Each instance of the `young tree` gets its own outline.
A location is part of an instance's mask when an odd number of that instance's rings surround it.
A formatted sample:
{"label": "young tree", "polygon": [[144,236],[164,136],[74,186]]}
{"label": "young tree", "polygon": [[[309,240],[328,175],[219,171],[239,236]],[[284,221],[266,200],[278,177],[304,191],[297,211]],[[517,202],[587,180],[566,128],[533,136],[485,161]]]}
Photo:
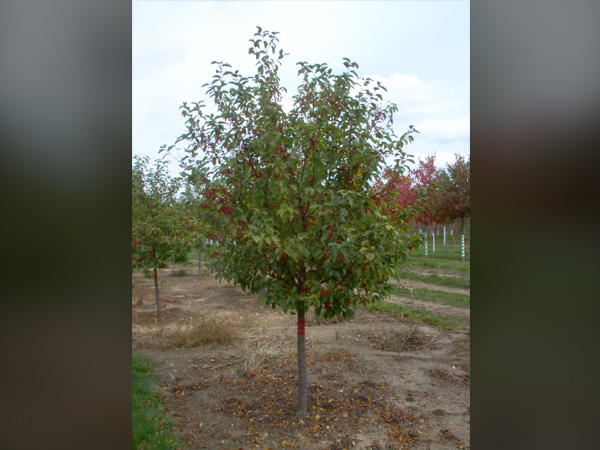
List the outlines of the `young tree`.
{"label": "young tree", "polygon": [[182,115],[186,118],[187,130],[174,145],[160,151],[169,151],[180,142],[188,142],[182,162],[188,164],[186,172],[192,182],[201,187],[200,217],[210,230],[207,237],[212,240],[209,265],[216,274],[259,296],[266,305],[297,315],[299,385],[297,414],[304,415],[307,410],[307,386],[305,340],[305,313],[312,306],[316,315],[352,317],[356,304],[367,304],[390,294],[388,280],[397,274],[397,268],[407,261],[408,241],[401,239],[401,230],[380,209],[382,193],[375,191],[372,185],[382,172],[386,156],[395,155],[395,173],[400,175],[407,169],[403,147],[413,140],[414,126],[398,139],[391,127],[392,114],[398,109],[395,104],[382,105],[382,84],[358,77],[356,63],[344,58],[345,73],[336,76],[326,64],[297,63],[302,81],[290,112],[284,112],[278,70],[285,55],[281,49],[275,60],[277,33],[258,28],[249,51],[257,58],[257,74],[250,78],[227,69],[231,65],[215,62],[217,70],[207,90],[219,112],[204,115],[202,102],[182,105]]}
{"label": "young tree", "polygon": [[157,269],[167,267],[167,262],[181,262],[187,260],[187,253],[196,234],[197,220],[193,210],[185,208],[183,204],[177,200],[176,195],[182,186],[182,180],[178,178],[171,178],[167,169],[168,161],[157,160],[154,168],[148,168],[149,157],[134,156],[132,171],[132,272],[143,270],[148,277],[153,269],[154,274],[157,316],[160,320],[161,314]]}

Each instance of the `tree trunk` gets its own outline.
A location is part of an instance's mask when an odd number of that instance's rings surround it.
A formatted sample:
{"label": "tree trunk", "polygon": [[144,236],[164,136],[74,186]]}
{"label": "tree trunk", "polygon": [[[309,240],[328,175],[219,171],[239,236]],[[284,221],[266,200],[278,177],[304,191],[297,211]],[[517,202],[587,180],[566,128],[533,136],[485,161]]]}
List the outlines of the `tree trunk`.
{"label": "tree trunk", "polygon": [[307,412],[307,376],[306,361],[305,338],[305,312],[301,303],[298,313],[298,339],[297,343],[298,361],[298,403],[296,412],[298,416],[305,416]]}
{"label": "tree trunk", "polygon": [[201,277],[201,250],[199,249],[198,263],[199,267],[198,272],[198,276]]}
{"label": "tree trunk", "polygon": [[161,317],[160,301],[159,296],[159,289],[157,275],[157,270],[155,266],[154,271],[155,291],[156,297],[157,313],[157,317],[160,321]]}

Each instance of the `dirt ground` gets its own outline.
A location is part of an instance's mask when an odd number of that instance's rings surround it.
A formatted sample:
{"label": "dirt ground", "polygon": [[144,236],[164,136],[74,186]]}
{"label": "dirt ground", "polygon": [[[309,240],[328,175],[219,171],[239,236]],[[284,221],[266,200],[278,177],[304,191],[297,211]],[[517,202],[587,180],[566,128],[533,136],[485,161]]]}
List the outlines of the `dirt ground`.
{"label": "dirt ground", "polygon": [[[192,449],[330,449],[470,449],[470,327],[446,331],[427,324],[394,318],[381,313],[371,313],[360,307],[352,321],[332,320],[318,324],[309,313],[306,332],[309,393],[309,413],[301,420],[294,415],[297,396],[296,317],[263,306],[256,298],[225,282],[220,283],[205,271],[199,278],[197,266],[175,266],[159,271],[163,320],[157,324],[153,280],[134,273],[132,283],[132,351],[148,355],[155,363],[166,395],[164,403],[172,413],[178,433],[182,434]],[[186,329],[195,320],[204,320],[234,334],[234,341],[223,344],[210,344],[192,348],[173,348],[171,337],[178,331]],[[426,308],[433,313],[470,319],[469,309],[415,300],[413,306]],[[436,286],[404,279],[402,285],[470,294],[468,289]],[[409,298],[394,296],[388,301],[409,306]],[[466,275],[427,269],[427,273],[462,277]],[[174,276],[183,270],[187,271],[188,276]]]}

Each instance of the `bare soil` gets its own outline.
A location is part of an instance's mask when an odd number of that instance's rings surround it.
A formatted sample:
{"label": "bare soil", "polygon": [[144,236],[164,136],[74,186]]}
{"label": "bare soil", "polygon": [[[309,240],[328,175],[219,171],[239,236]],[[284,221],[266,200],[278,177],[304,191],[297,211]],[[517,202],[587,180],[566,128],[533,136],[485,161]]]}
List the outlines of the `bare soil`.
{"label": "bare soil", "polygon": [[[310,313],[307,322],[307,354],[309,393],[309,412],[303,419],[295,416],[297,393],[296,317],[265,307],[253,296],[205,272],[199,278],[197,266],[175,266],[159,271],[163,319],[157,323],[153,280],[134,273],[132,283],[132,351],[150,356],[163,380],[164,402],[172,413],[177,432],[183,435],[192,449],[325,449],[329,450],[356,449],[443,449],[470,448],[470,327],[446,331],[424,323],[414,323],[358,308],[354,319],[347,321],[334,319],[318,323]],[[172,348],[170,337],[199,317],[221,324],[224,330],[234,334],[235,340],[227,344],[213,344],[190,348]],[[415,307],[421,304],[434,314],[446,314],[469,319],[469,309],[415,300]],[[452,292],[470,293],[468,289],[436,286],[404,279],[412,286],[442,289]],[[389,301],[409,305],[409,299],[394,296]],[[189,276],[171,276],[177,270],[187,270]],[[428,273],[451,275],[428,269]]]}

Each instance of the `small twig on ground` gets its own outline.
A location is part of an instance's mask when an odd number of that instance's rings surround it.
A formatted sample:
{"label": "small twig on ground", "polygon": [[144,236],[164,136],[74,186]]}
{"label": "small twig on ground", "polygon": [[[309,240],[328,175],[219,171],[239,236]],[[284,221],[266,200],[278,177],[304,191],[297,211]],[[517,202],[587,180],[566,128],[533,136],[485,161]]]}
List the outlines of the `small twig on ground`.
{"label": "small twig on ground", "polygon": [[377,402],[385,397],[386,396],[380,396],[380,397],[374,400],[373,403],[377,403]]}
{"label": "small twig on ground", "polygon": [[434,335],[434,336],[430,342],[429,342],[428,346],[430,347],[433,342],[437,339],[438,335]]}
{"label": "small twig on ground", "polygon": [[440,372],[439,364],[438,363],[435,359],[431,347],[429,347],[429,349],[431,353],[432,362],[434,363],[434,368],[435,366],[436,371]]}

